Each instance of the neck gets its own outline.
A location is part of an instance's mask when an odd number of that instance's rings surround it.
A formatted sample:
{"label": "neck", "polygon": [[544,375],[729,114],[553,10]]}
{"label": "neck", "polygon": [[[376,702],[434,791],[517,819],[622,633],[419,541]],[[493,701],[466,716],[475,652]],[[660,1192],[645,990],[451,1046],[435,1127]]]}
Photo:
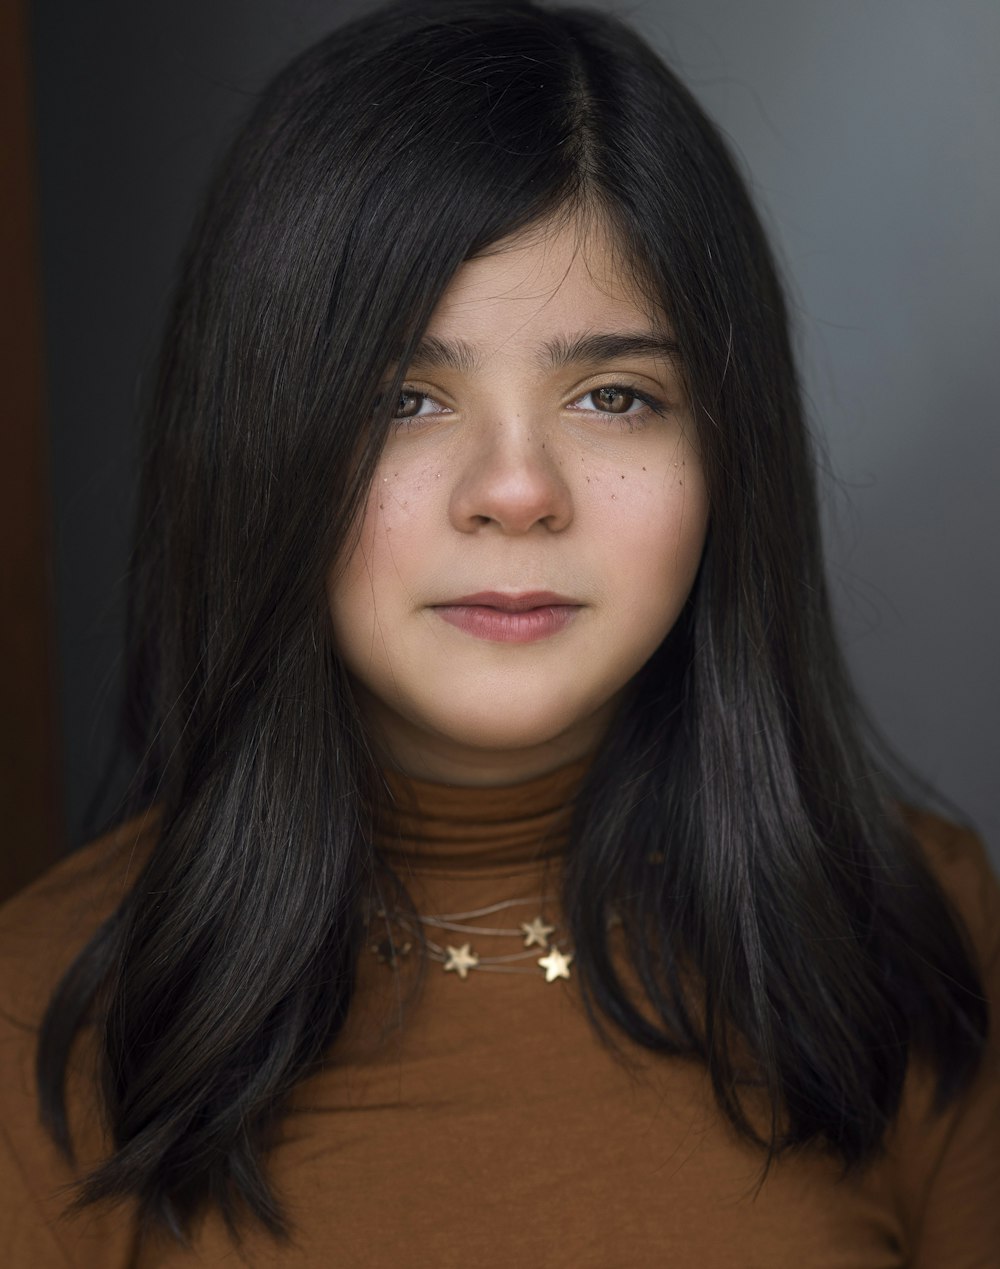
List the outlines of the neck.
{"label": "neck", "polygon": [[391,865],[405,864],[406,870],[478,872],[526,867],[563,853],[567,841],[574,800],[593,758],[589,755],[513,785],[473,786],[421,780],[390,768],[384,770],[387,798],[377,818],[380,848]]}

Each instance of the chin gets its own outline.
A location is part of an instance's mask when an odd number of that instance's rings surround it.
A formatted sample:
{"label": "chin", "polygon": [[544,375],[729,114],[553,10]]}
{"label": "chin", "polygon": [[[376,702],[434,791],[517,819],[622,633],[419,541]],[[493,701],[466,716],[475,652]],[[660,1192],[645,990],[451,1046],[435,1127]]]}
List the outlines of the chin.
{"label": "chin", "polygon": [[565,709],[546,714],[539,714],[536,707],[527,718],[515,705],[507,705],[502,715],[474,711],[459,718],[454,716],[440,722],[437,729],[455,743],[474,749],[491,750],[515,750],[535,748],[551,742],[572,729],[584,717],[565,713]]}

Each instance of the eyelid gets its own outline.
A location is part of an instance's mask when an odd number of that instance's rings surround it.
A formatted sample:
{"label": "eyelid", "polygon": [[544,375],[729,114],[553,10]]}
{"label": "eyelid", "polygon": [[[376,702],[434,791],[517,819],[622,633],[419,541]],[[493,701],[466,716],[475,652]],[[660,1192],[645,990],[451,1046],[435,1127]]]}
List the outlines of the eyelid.
{"label": "eyelid", "polygon": [[[638,399],[648,408],[659,414],[666,413],[669,408],[668,402],[662,394],[658,395],[651,390],[640,386],[627,376],[607,379],[584,388],[573,396],[573,402],[599,391],[604,388],[614,388],[622,390]],[[609,411],[593,410],[586,413],[605,413],[612,417],[625,417]]]}
{"label": "eyelid", "polygon": [[[412,395],[421,397],[426,401],[432,401],[439,405],[444,405],[444,410],[450,412],[450,407],[447,406],[429,391],[418,387],[408,383],[404,383],[400,389],[400,395]],[[396,421],[404,422],[408,420],[404,417]]]}

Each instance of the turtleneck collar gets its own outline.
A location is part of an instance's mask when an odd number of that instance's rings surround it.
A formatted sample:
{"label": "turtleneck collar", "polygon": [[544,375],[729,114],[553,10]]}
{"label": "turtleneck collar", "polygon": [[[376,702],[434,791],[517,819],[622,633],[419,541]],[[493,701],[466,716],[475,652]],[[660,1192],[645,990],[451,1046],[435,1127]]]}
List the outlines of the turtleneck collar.
{"label": "turtleneck collar", "polygon": [[383,771],[393,802],[380,809],[377,833],[382,852],[392,866],[427,873],[475,872],[512,866],[523,867],[564,853],[575,796],[593,757],[589,755],[543,775],[512,785],[485,787],[462,786],[420,780],[389,768]]}

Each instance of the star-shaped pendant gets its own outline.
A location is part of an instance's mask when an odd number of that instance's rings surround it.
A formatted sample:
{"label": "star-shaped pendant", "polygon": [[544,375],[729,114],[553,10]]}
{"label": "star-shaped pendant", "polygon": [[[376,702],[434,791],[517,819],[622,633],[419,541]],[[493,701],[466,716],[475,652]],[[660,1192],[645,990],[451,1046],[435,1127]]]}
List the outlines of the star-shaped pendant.
{"label": "star-shaped pendant", "polygon": [[456,970],[462,980],[466,979],[470,968],[475,967],[479,962],[478,956],[471,951],[471,945],[467,943],[456,949],[448,944],[447,949],[450,958],[444,965],[444,970]]}
{"label": "star-shaped pendant", "polygon": [[536,944],[542,948],[546,948],[548,935],[554,932],[555,927],[544,923],[543,918],[539,915],[530,922],[521,922],[521,928],[526,934],[524,946],[529,947]]}
{"label": "star-shaped pendant", "polygon": [[538,959],[537,963],[546,970],[546,981],[551,982],[560,977],[570,979],[569,965],[574,957],[574,953],[562,953],[558,948],[552,947],[546,957]]}

